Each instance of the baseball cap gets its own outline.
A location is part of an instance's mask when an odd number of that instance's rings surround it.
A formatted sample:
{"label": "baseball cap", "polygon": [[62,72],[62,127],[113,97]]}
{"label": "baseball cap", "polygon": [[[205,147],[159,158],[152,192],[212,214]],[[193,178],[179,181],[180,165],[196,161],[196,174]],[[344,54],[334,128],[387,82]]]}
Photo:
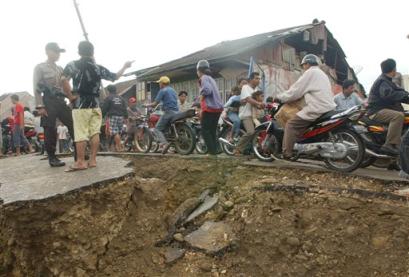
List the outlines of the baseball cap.
{"label": "baseball cap", "polygon": [[55,52],[58,53],[62,53],[66,52],[66,50],[59,47],[57,43],[53,42],[51,42],[46,44],[45,49],[46,51],[50,50]]}
{"label": "baseball cap", "polygon": [[169,77],[165,76],[163,76],[156,82],[158,83],[169,84],[170,82],[170,81]]}
{"label": "baseball cap", "polygon": [[132,97],[128,99],[128,102],[131,103],[136,103],[136,98],[134,97]]}

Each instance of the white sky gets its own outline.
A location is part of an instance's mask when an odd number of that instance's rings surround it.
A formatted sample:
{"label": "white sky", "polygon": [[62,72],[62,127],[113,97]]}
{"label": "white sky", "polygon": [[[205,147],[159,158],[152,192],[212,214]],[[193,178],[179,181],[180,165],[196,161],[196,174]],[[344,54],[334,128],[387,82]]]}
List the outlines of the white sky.
{"label": "white sky", "polygon": [[[382,60],[390,57],[397,60],[398,70],[404,74],[409,74],[409,61],[408,57],[409,41],[406,37],[409,32],[408,15],[409,17],[408,0],[382,1],[336,1],[322,0],[298,1],[294,0],[278,1],[266,0],[252,1],[234,0],[236,1],[218,0],[197,1],[193,0],[78,0],[90,40],[95,44],[95,55],[98,62],[116,72],[126,60],[136,60],[130,71],[156,65],[191,53],[224,40],[230,40],[283,28],[310,23],[315,18],[326,21],[328,27],[345,51],[350,65],[354,67],[359,65],[364,68],[358,76],[367,91],[380,72],[379,65]],[[0,94],[25,90],[32,93],[32,72],[35,65],[45,60],[44,47],[47,42],[55,41],[68,51],[61,56],[59,64],[63,66],[69,61],[77,58],[77,45],[83,38],[72,0],[0,0]]]}

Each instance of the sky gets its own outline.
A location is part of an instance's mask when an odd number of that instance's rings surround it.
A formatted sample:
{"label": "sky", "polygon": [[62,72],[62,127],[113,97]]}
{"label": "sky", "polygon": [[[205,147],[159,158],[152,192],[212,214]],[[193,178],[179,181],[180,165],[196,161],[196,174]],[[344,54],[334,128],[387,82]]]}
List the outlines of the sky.
{"label": "sky", "polygon": [[[204,1],[188,0],[97,0],[77,0],[90,40],[95,46],[95,55],[97,62],[115,72],[120,69],[126,60],[136,60],[130,71],[157,65],[186,55],[222,41],[230,40],[289,27],[311,23],[314,18],[326,21],[326,25],[340,44],[347,56],[348,63],[354,68],[363,68],[358,77],[367,90],[380,73],[380,62],[387,58],[394,58],[398,64],[398,71],[404,74],[409,74],[409,41],[406,37],[409,33],[408,15],[409,17],[408,0],[382,1],[376,0],[370,1],[288,0],[279,2],[270,0],[248,1],[208,0]],[[34,66],[46,60],[44,47],[47,42],[54,41],[67,50],[61,57],[59,64],[63,66],[70,61],[78,58],[77,49],[78,42],[84,39],[72,0],[0,0],[0,94],[11,92],[24,91],[32,92],[32,74]]]}

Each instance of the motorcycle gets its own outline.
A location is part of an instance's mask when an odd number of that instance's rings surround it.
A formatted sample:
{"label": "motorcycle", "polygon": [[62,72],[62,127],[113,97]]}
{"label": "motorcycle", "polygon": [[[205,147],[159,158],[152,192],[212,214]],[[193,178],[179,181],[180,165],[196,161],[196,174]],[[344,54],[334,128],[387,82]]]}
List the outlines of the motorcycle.
{"label": "motorcycle", "polygon": [[[168,142],[174,147],[176,152],[182,155],[186,155],[190,154],[194,151],[196,143],[196,137],[195,133],[193,129],[187,121],[187,119],[194,117],[196,113],[195,109],[190,109],[184,112],[176,113],[172,118],[170,122],[168,130],[163,133]],[[153,139],[154,146],[159,148],[159,143],[154,128],[149,129],[151,135]],[[153,125],[152,118],[152,114],[155,114],[158,108],[158,106],[151,112],[147,112],[148,123]],[[153,123],[156,125],[157,121]]]}
{"label": "motorcycle", "polygon": [[25,127],[25,131],[24,134],[27,139],[27,141],[31,144],[32,148],[35,152],[40,152],[42,149],[40,142],[38,139],[37,133],[34,128],[35,127]]}
{"label": "motorcycle", "polygon": [[[340,112],[332,111],[326,113],[312,123],[310,127],[306,130],[301,138],[296,143],[294,147],[295,154],[290,161],[295,161],[301,158],[306,158],[312,160],[323,160],[328,168],[342,172],[351,172],[358,168],[362,162],[365,154],[365,146],[360,135],[354,128],[356,121],[363,116],[363,111],[357,106]],[[262,143],[264,151],[268,151],[273,159],[281,159],[284,130],[275,120],[271,120],[268,124],[267,129],[267,133]],[[272,116],[278,111],[282,104],[274,110]]]}
{"label": "motorcycle", "polygon": [[[387,168],[391,166],[391,165],[395,165],[398,160],[396,155],[392,155],[391,153],[384,152],[380,149],[385,142],[388,130],[388,125],[371,119],[365,116],[358,121],[358,125],[355,127],[361,136],[365,144],[366,148],[365,157],[360,167],[367,167],[371,165],[381,168]],[[404,122],[402,130],[402,135],[406,133],[409,129],[409,111],[404,111]]]}
{"label": "motorcycle", "polygon": [[[250,149],[246,149],[247,152],[251,151],[255,152],[256,156],[260,159],[264,161],[271,161],[271,158],[265,157],[263,158],[265,155],[260,148],[258,142],[262,141],[266,133],[267,126],[269,126],[265,123],[271,121],[271,115],[270,113],[274,106],[273,104],[268,104],[265,109],[265,115],[259,120],[263,123],[255,128],[255,132],[253,136],[251,145]],[[227,139],[231,136],[233,124],[228,117],[222,117],[223,122],[222,127],[220,133],[219,141],[224,152],[228,155],[234,155],[235,148],[240,140],[241,136],[246,133],[242,125],[238,136],[232,139]]]}
{"label": "motorcycle", "polygon": [[136,118],[130,119],[132,127],[131,133],[127,136],[127,142],[128,151],[135,149],[139,152],[144,153],[148,153],[152,147],[153,137],[149,128],[149,112],[147,116],[140,116]]}

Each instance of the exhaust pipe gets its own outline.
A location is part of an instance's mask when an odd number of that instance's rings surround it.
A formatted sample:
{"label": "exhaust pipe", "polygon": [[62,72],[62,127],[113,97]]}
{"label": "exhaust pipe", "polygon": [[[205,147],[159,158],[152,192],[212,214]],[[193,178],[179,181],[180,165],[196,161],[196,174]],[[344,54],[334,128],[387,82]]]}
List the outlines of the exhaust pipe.
{"label": "exhaust pipe", "polygon": [[220,142],[227,145],[231,147],[235,147],[236,146],[232,144],[227,140],[223,138],[220,138],[218,139],[219,141]]}
{"label": "exhaust pipe", "polygon": [[366,149],[365,152],[366,150],[366,154],[379,158],[393,158],[390,156],[386,155],[378,154],[372,151],[373,150]]}

